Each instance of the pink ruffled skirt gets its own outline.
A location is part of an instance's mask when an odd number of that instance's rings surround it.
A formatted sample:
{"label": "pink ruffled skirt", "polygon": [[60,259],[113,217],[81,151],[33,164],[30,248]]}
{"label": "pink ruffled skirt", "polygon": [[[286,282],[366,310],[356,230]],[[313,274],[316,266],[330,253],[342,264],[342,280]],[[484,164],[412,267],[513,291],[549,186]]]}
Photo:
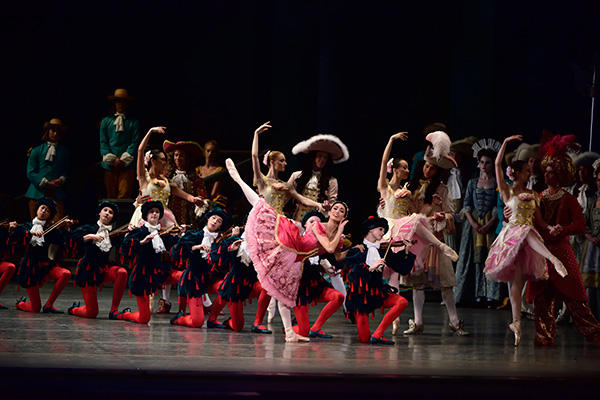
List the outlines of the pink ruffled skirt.
{"label": "pink ruffled skirt", "polygon": [[302,263],[298,259],[297,253],[292,250],[283,246],[277,239],[278,234],[282,237],[287,237],[292,240],[297,234],[297,230],[292,221],[280,215],[261,198],[254,206],[249,215],[246,224],[246,239],[248,250],[261,285],[270,295],[280,301],[285,305],[291,308],[295,306],[302,269]]}
{"label": "pink ruffled skirt", "polygon": [[[539,280],[548,278],[548,272],[546,264],[546,258],[554,258],[544,245],[543,240],[533,226],[508,223],[504,225],[502,230],[490,249],[485,264],[484,272],[487,279],[494,281],[511,282],[517,269],[521,270],[523,280]],[[538,252],[531,246],[529,241],[533,241],[537,249],[543,251],[545,254]]]}

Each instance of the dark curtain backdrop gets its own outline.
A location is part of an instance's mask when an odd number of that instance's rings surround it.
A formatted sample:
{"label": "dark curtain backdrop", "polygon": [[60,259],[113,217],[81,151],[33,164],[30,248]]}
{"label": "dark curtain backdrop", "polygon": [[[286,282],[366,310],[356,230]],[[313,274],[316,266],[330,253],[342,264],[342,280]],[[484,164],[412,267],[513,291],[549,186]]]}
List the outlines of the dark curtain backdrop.
{"label": "dark curtain backdrop", "polygon": [[70,126],[65,142],[73,153],[73,167],[69,185],[74,213],[82,213],[98,198],[98,128],[100,120],[111,111],[105,98],[117,87],[125,87],[136,99],[131,111],[141,122],[144,132],[153,125],[168,126],[168,139],[204,141],[216,137],[224,149],[249,151],[254,128],[270,119],[275,129],[261,137],[261,149],[280,149],[288,155],[290,174],[299,164],[290,147],[315,133],[337,134],[350,148],[350,161],[337,167],[341,198],[349,201],[355,222],[376,211],[376,182],[381,154],[390,134],[404,129],[410,132],[408,144],[394,147],[393,156],[408,158],[423,147],[422,126],[435,120],[447,123],[452,139],[471,136],[500,138],[521,131],[531,143],[537,141],[542,128],[577,135],[587,146],[590,117],[589,87],[594,59],[598,64],[600,7],[594,2],[505,2],[465,1],[446,2],[282,1],[121,2],[117,4],[81,2],[5,5],[1,18],[3,124],[4,154],[0,159],[5,199],[18,197],[26,191],[25,166],[27,149],[39,143],[43,122],[56,116]]}

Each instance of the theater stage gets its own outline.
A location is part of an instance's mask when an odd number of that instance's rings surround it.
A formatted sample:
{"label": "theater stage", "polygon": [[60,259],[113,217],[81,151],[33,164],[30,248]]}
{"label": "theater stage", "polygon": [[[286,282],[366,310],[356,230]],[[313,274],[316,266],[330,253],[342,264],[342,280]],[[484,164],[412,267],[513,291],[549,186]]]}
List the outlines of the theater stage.
{"label": "theater stage", "polygon": [[[533,346],[534,327],[532,321],[524,320],[523,341],[517,349],[512,346],[512,336],[506,327],[511,311],[459,308],[459,314],[472,334],[469,338],[453,336],[448,328],[445,308],[436,302],[427,303],[425,310],[425,334],[413,337],[397,336],[395,346],[380,346],[358,343],[355,327],[345,320],[342,312],[336,313],[323,328],[335,337],[331,340],[314,339],[309,343],[285,343],[278,315],[271,326],[274,335],[251,334],[248,324],[241,333],[215,329],[175,327],[169,324],[170,315],[153,315],[149,325],[107,320],[112,288],[105,288],[100,295],[100,314],[98,319],[90,320],[64,315],[31,314],[14,309],[14,299],[26,293],[22,288],[18,294],[14,284],[10,284],[1,295],[0,302],[11,309],[0,311],[0,377],[5,393],[17,395],[43,395],[49,390],[59,394],[81,394],[87,397],[158,397],[182,394],[201,394],[205,397],[232,398],[242,396],[273,398],[280,396],[313,398],[330,397],[327,393],[338,393],[350,398],[389,397],[418,393],[420,398],[502,398],[544,394],[553,398],[589,390],[591,384],[597,387],[600,374],[600,346],[585,342],[572,325],[560,326],[556,346],[541,348]],[[81,300],[81,292],[69,284],[55,305],[64,311],[75,300]],[[252,319],[256,303],[246,306],[245,315],[247,323]],[[135,299],[125,296],[120,307],[136,307]],[[403,329],[412,312],[411,303],[401,317]],[[41,290],[43,303],[51,288],[49,284]],[[371,329],[381,317],[377,312]],[[312,321],[319,308],[310,311]],[[389,327],[386,336],[392,337]]]}

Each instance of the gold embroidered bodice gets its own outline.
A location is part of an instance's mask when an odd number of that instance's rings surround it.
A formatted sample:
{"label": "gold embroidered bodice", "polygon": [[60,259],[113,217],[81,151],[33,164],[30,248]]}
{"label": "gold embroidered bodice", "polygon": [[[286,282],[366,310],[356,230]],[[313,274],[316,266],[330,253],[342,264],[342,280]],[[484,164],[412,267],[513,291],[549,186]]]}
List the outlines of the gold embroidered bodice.
{"label": "gold embroidered bodice", "polygon": [[523,192],[517,195],[513,195],[506,204],[512,210],[512,215],[509,221],[511,223],[521,225],[533,225],[533,219],[540,200],[536,193]]}
{"label": "gold embroidered bodice", "polygon": [[263,190],[259,194],[264,198],[265,202],[275,209],[279,215],[283,215],[283,209],[285,205],[290,199],[289,186],[286,182],[269,178],[261,174],[262,179],[265,184]]}
{"label": "gold embroidered bodice", "polygon": [[405,187],[394,190],[388,183],[386,192],[384,197],[385,203],[385,207],[383,208],[382,217],[394,219],[409,215],[413,212],[411,191]]}

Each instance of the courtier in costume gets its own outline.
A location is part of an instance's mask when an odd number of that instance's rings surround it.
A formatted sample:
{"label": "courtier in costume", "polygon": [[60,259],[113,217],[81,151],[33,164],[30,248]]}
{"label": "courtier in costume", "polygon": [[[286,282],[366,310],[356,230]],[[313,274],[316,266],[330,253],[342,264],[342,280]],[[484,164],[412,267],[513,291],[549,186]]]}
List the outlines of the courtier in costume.
{"label": "courtier in costume", "polygon": [[534,304],[536,331],[535,344],[540,345],[552,345],[556,338],[555,307],[562,300],[566,305],[576,328],[588,340],[600,344],[600,324],[594,317],[589,307],[579,267],[568,239],[569,235],[584,234],[586,229],[585,219],[575,196],[571,195],[561,188],[572,184],[574,171],[571,160],[566,154],[566,150],[574,141],[574,135],[562,136],[557,135],[546,143],[542,143],[544,178],[548,188],[542,192],[541,207],[543,218],[550,226],[547,230],[542,230],[542,234],[548,249],[565,265],[568,275],[564,277],[557,270],[549,269],[549,279],[545,281],[531,282],[528,295]]}
{"label": "courtier in costume", "polygon": [[116,318],[143,324],[150,322],[150,295],[158,290],[171,277],[172,265],[163,261],[162,254],[166,252],[174,240],[171,234],[161,235],[161,226],[159,222],[164,213],[162,202],[156,200],[145,202],[141,207],[143,222],[142,226],[131,231],[125,236],[121,245],[121,252],[129,261],[131,268],[129,276],[129,292],[137,297],[138,312],[133,312],[128,308],[116,314]]}
{"label": "courtier in costume", "polygon": [[27,162],[27,177],[30,184],[24,196],[29,199],[28,203],[31,218],[35,218],[37,211],[37,200],[46,197],[54,199],[57,205],[57,211],[53,218],[61,218],[64,213],[64,202],[67,196],[64,188],[68,175],[70,156],[68,149],[61,142],[66,128],[60,119],[53,118],[49,121],[44,123],[42,139],[43,143],[32,149]]}
{"label": "courtier in costume", "polygon": [[[415,260],[415,256],[404,249],[396,253],[389,252],[386,257],[380,247],[380,242],[388,228],[387,220],[380,217],[370,217],[361,224],[361,229],[364,236],[363,243],[353,248],[347,253],[344,264],[350,268],[348,277],[349,285],[349,291],[346,301],[347,309],[355,314],[356,325],[358,329],[358,337],[360,342],[378,344],[392,345],[395,343],[383,336],[386,329],[396,319],[408,304],[407,300],[398,294],[396,290],[383,282],[382,271],[386,264],[387,256],[394,261],[388,265],[393,268],[407,264],[410,268]],[[378,309],[384,310],[386,308],[391,308],[384,315],[382,320],[371,336],[369,325],[369,314],[373,313]]]}
{"label": "courtier in costume", "polygon": [[[336,271],[326,259],[321,259],[318,255],[305,259],[300,280],[298,291],[298,295],[294,312],[298,324],[294,328],[297,333],[302,336],[316,337],[330,340],[332,336],[324,332],[322,328],[325,323],[342,305],[345,298],[345,294],[333,288],[323,277],[322,273],[327,272],[330,276],[339,275],[339,271]],[[321,213],[315,210],[311,210],[303,217],[302,222],[305,232],[310,231],[313,224],[318,222],[322,223],[327,220]],[[326,304],[321,311],[317,319],[312,326],[310,326],[308,308],[310,304],[315,305],[320,302]]]}
{"label": "courtier in costume", "polygon": [[140,138],[140,125],[138,120],[126,114],[130,103],[133,99],[126,89],[119,88],[115,90],[113,95],[108,97],[114,107],[115,114],[102,119],[100,126],[100,152],[102,159],[101,165],[104,170],[104,180],[107,198],[130,198],[133,194],[135,174],[135,162],[136,151]]}
{"label": "courtier in costume", "polygon": [[224,170],[221,163],[220,149],[217,140],[211,139],[204,143],[203,148],[204,162],[205,163],[196,167],[196,175],[204,181],[208,195],[208,200],[216,206],[223,208],[227,206],[227,197],[224,195],[222,182]]}
{"label": "courtier in costume", "polygon": [[500,299],[500,282],[486,280],[483,270],[488,251],[496,237],[495,230],[498,221],[496,208],[497,196],[497,186],[494,174],[494,161],[501,144],[493,139],[482,139],[473,145],[473,155],[478,162],[479,172],[478,176],[468,181],[462,212],[467,221],[463,226],[460,244],[460,255],[456,267],[457,286],[453,289],[456,303],[471,304],[477,302],[484,303],[489,302],[498,303]]}
{"label": "courtier in costume", "polygon": [[71,231],[69,238],[69,245],[74,254],[83,253],[77,264],[77,268],[75,276],[75,283],[81,289],[85,305],[81,306],[79,302],[74,303],[68,310],[69,314],[89,318],[95,318],[99,312],[97,296],[98,288],[108,283],[113,283],[113,292],[111,308],[108,315],[110,319],[116,319],[118,308],[127,284],[127,273],[126,269],[109,260],[109,254],[113,246],[110,234],[113,229],[112,223],[118,214],[119,210],[118,205],[110,201],[102,201],[98,207],[99,220],[93,225],[84,225]]}
{"label": "courtier in costume", "polygon": [[185,192],[193,194],[203,199],[203,205],[199,207],[177,196],[171,196],[170,204],[176,220],[180,224],[194,226],[198,218],[200,218],[209,210],[211,205],[204,181],[203,179],[196,175],[194,166],[196,161],[202,156],[202,149],[199,144],[193,141],[185,141],[173,142],[165,140],[163,144],[163,149],[172,162],[171,171],[168,175],[170,183]]}
{"label": "courtier in costume", "polygon": [[[58,229],[50,229],[50,222],[57,213],[56,203],[52,199],[42,198],[37,201],[36,216],[31,223],[25,223],[17,226],[11,234],[10,239],[12,246],[24,247],[24,256],[21,261],[17,273],[17,282],[19,286],[25,288],[29,297],[29,302],[24,298],[18,300],[16,306],[19,310],[38,313],[41,309],[45,313],[64,313],[54,308],[54,303],[67,284],[71,276],[71,272],[59,266],[56,262],[48,257],[48,249],[51,244],[63,247],[65,243],[65,237],[62,231]],[[46,281],[56,281],[50,296],[42,309],[40,296],[39,289]],[[73,221],[64,218],[65,225],[69,225]]]}
{"label": "courtier in costume", "polygon": [[342,233],[345,225],[348,209],[344,203],[338,202],[332,204],[328,224],[316,223],[311,226],[311,230],[301,236],[298,228],[293,221],[279,214],[269,205],[241,179],[232,161],[228,159],[225,163],[229,173],[235,182],[239,184],[244,194],[252,207],[246,225],[246,238],[248,249],[262,287],[273,297],[279,301],[279,309],[285,329],[286,341],[309,341],[308,337],[298,335],[293,329],[291,322],[291,308],[295,306],[298,294],[299,281],[302,273],[302,263],[306,258],[326,253],[335,253],[342,245]]}
{"label": "courtier in costume", "polygon": [[[202,326],[205,320],[203,298],[207,294],[217,294],[225,276],[229,271],[229,266],[225,258],[216,257],[218,252],[225,251],[236,251],[241,246],[239,242],[224,250],[219,245],[215,245],[215,241],[220,232],[228,228],[231,223],[231,218],[225,211],[219,208],[214,208],[206,214],[207,222],[205,227],[199,231],[190,231],[185,233],[171,250],[171,255],[177,265],[184,266],[185,270],[178,283],[178,292],[181,304],[184,300],[190,308],[190,315],[185,315],[185,307],[171,320],[171,324],[198,328]],[[223,324],[217,321],[217,317],[226,303],[218,297],[212,306],[211,313],[207,326],[211,328],[226,328]]]}
{"label": "courtier in costume", "polygon": [[[349,154],[346,146],[340,139],[333,135],[320,134],[312,137],[295,145],[291,151],[295,155],[302,153],[306,154],[303,160],[304,165],[302,170],[292,173],[288,181],[299,193],[308,198],[317,202],[325,204],[325,210],[338,198],[338,182],[336,178],[332,176],[332,170],[333,164],[337,164],[348,160]],[[307,211],[315,208],[305,206],[297,203],[293,216],[296,221],[300,221]]]}

